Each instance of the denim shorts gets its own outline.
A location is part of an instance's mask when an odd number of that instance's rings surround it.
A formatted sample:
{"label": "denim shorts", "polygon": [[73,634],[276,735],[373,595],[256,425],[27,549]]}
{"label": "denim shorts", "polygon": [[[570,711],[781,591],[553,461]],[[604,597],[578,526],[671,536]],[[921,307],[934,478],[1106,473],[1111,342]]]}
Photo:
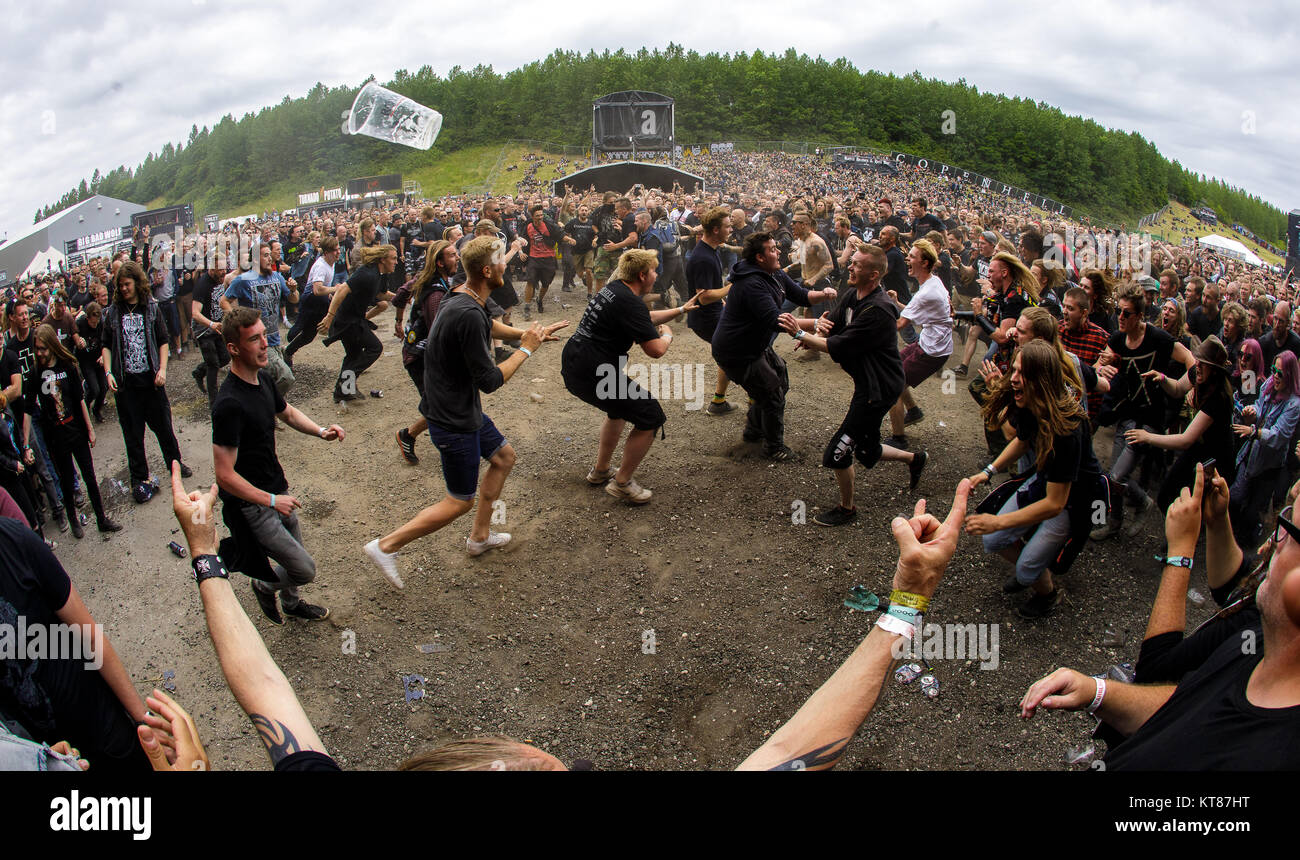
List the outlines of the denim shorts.
{"label": "denim shorts", "polygon": [[477,494],[480,459],[488,460],[508,443],[485,413],[482,426],[476,432],[464,433],[449,431],[430,422],[428,430],[431,441],[440,453],[442,471],[448,494],[453,498],[465,501],[473,500]]}

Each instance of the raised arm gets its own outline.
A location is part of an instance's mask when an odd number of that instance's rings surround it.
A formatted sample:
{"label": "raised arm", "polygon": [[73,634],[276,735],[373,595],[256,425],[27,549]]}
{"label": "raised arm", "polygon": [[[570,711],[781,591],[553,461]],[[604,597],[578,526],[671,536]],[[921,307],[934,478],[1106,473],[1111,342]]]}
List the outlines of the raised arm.
{"label": "raised arm", "polygon": [[[274,765],[294,752],[309,751],[327,752],[286,678],[267,650],[262,640],[237,599],[228,578],[219,575],[203,579],[199,585],[210,637],[229,688],[257,731]],[[173,511],[184,532],[196,566],[206,561],[211,569],[216,563],[216,556],[215,517],[216,484],[205,493],[185,493],[178,467],[174,462],[172,472]]]}
{"label": "raised arm", "polygon": [[[856,650],[781,728],[739,766],[739,770],[825,770],[836,766],[849,741],[874,708],[903,636],[881,626],[879,620]],[[926,512],[925,500],[918,501],[912,519],[895,518],[890,525],[900,550],[893,582],[894,589],[929,600],[932,596],[957,545],[970,491],[970,482],[963,480],[957,488],[950,512],[942,523]]]}

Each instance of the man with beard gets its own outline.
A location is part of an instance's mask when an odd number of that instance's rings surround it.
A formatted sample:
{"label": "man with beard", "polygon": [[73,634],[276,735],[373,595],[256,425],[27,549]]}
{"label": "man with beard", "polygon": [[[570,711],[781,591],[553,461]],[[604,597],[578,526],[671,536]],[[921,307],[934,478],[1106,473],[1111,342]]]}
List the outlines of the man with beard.
{"label": "man with beard", "polygon": [[588,300],[592,296],[595,231],[595,227],[590,217],[590,208],[584,203],[578,207],[577,216],[566,224],[564,241],[569,247],[565,254],[572,256],[574,268],[586,287]]}
{"label": "man with beard", "polygon": [[294,375],[284,359],[279,330],[282,302],[298,301],[299,293],[296,287],[291,288],[284,278],[276,269],[273,250],[270,243],[264,242],[258,246],[258,267],[232,279],[220,301],[224,313],[237,305],[257,309],[261,315],[270,349],[266,368],[282,398],[294,383]]}
{"label": "man with beard", "polygon": [[779,321],[783,300],[806,307],[835,297],[834,290],[810,291],[797,284],[781,269],[779,245],[770,233],[762,232],[751,235],[744,246],[743,259],[733,270],[731,290],[711,343],[714,359],[727,376],[746,390],[752,400],[743,437],[747,442],[764,442],[764,456],[779,462],[791,459],[795,453],[784,444],[784,406],[789,384],[785,363],[771,347],[773,333],[782,330]]}
{"label": "man with beard", "polygon": [[[695,299],[696,307],[688,312],[687,326],[707,343],[711,343],[722,313],[721,300],[726,297],[730,286],[723,286],[723,270],[719,250],[728,231],[733,229],[734,220],[729,222],[726,207],[716,207],[705,213],[701,224],[703,232],[696,246],[686,257],[687,300]],[[726,373],[719,367],[714,395],[707,409],[708,414],[716,416],[725,415],[733,411],[735,407],[725,399],[729,382]]]}
{"label": "man with beard", "polygon": [[908,463],[910,489],[915,489],[929,456],[924,452],[909,452],[881,444],[879,432],[882,420],[905,388],[903,365],[897,346],[898,307],[880,286],[887,266],[884,252],[876,246],[864,245],[853,255],[849,270],[849,284],[855,291],[846,294],[829,314],[817,320],[799,320],[786,313],[778,320],[783,330],[791,334],[803,348],[827,352],[854,379],[854,392],[847,416],[824,450],[822,465],[834,470],[840,494],[839,505],[814,517],[819,525],[836,526],[848,523],[858,516],[854,500],[854,457],[867,469],[882,460]]}
{"label": "man with beard", "polygon": [[492,362],[491,341],[495,329],[504,333],[516,331],[492,321],[485,306],[491,291],[502,283],[505,269],[505,244],[495,237],[478,237],[466,244],[461,257],[468,280],[442,300],[425,348],[424,394],[419,407],[428,424],[431,440],[439,450],[446,489],[445,497],[390,534],[369,542],[363,550],[394,587],[404,587],[394,556],[404,546],[417,538],[433,533],[469,512],[480,494],[479,462],[485,459],[490,465],[483,479],[479,504],[466,544],[468,555],[477,556],[508,543],[511,535],[489,531],[493,507],[515,462],[515,452],[482,409],[479,392],[492,393],[509,380],[544,341],[555,340],[554,332],[568,323],[563,321],[544,328],[539,323],[520,333],[521,347],[498,366]]}
{"label": "man with beard", "polygon": [[392,298],[392,294],[385,291],[383,284],[385,278],[393,273],[397,264],[397,249],[387,244],[361,249],[358,267],[349,275],[348,281],[337,288],[329,308],[318,327],[318,333],[329,333],[327,344],[337,339],[343,342],[345,354],[333,393],[334,403],[364,399],[358,390],[357,379],[382,356],[383,348],[368,319],[370,306]]}
{"label": "man with beard", "polygon": [[597,292],[603,288],[610,274],[617,264],[618,257],[625,249],[638,247],[639,239],[635,226],[630,200],[625,197],[619,197],[613,192],[606,192],[603,204],[595,215],[598,247],[594,272]]}
{"label": "man with beard", "polygon": [[[280,609],[287,615],[309,621],[321,620],[329,616],[329,610],[302,600],[297,589],[315,579],[317,567],[303,545],[297,513],[301,501],[288,493],[289,486],[276,452],[275,419],[302,433],[329,441],[343,441],[345,434],[341,425],[320,426],[284,400],[266,369],[270,353],[264,325],[252,308],[232,308],[222,321],[223,339],[231,357],[231,370],[221,387],[212,412],[213,463],[226,512],[226,520],[236,538],[250,538],[257,546],[257,552],[278,562],[270,571],[276,578],[274,583],[252,578],[254,592],[265,615],[273,624],[284,624]],[[243,555],[252,558],[251,548],[244,544]]]}
{"label": "man with beard", "polygon": [[528,257],[526,271],[525,306],[529,306],[536,290],[537,313],[544,313],[544,297],[557,271],[556,247],[563,235],[561,229],[547,215],[541,204],[533,204],[529,210],[530,220],[525,226],[523,236],[528,240]]}

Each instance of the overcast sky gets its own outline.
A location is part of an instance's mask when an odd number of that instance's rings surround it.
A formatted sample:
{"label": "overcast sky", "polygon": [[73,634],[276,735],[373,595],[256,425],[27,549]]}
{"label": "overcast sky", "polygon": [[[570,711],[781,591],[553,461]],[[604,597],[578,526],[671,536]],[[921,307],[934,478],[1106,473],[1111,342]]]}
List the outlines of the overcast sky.
{"label": "overcast sky", "polygon": [[1224,179],[1286,210],[1300,206],[1294,176],[1300,133],[1300,74],[1296,74],[1297,16],[1293,2],[1210,3],[1086,2],[1036,7],[994,2],[917,5],[816,0],[703,4],[678,0],[630,3],[557,0],[536,4],[477,0],[471,4],[364,2],[355,5],[299,0],[288,7],[245,0],[174,0],[170,3],[21,1],[6,13],[10,34],[0,66],[7,87],[0,97],[0,235],[16,236],[31,224],[33,213],[99,169],[136,165],[166,142],[186,140],[190,129],[302,95],[315,83],[356,85],[371,73],[384,82],[398,69],[430,65],[440,76],[456,65],[490,64],[501,74],[555,50],[663,48],[670,41],[700,52],[796,51],[829,59],[845,56],[858,68],[969,82],[983,90],[1032,98],[1113,127],[1138,132],[1187,168]]}

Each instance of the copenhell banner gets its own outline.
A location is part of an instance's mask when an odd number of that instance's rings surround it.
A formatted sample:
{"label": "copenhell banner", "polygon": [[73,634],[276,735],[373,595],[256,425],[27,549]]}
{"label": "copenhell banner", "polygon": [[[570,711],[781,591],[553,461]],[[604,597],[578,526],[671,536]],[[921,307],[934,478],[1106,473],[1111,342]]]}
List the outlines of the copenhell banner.
{"label": "copenhell banner", "polygon": [[939,176],[949,176],[966,182],[975,184],[986,190],[1001,194],[1010,198],[1016,198],[1047,211],[1072,217],[1073,213],[1072,208],[1053,200],[981,175],[932,160],[901,152],[892,152],[891,157],[896,163],[913,165]]}

